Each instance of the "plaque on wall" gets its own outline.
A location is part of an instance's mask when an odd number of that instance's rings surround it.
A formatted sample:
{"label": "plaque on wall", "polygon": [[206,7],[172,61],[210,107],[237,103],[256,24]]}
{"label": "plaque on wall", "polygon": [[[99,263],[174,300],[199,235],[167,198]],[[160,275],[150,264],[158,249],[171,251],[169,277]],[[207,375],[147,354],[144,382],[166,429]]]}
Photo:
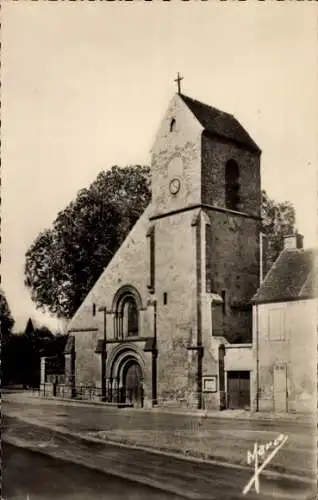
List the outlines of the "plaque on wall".
{"label": "plaque on wall", "polygon": [[217,392],[217,375],[210,375],[212,376],[207,376],[203,377],[203,392],[208,393],[213,393]]}

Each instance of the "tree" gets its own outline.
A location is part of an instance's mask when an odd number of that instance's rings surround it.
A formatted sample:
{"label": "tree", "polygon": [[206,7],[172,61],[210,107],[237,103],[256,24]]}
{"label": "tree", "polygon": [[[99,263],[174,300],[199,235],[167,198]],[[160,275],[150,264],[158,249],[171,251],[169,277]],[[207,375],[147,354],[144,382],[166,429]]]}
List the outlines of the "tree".
{"label": "tree", "polygon": [[59,213],[51,228],[41,232],[26,253],[25,268],[25,285],[30,288],[32,298],[37,307],[48,310],[60,317],[68,318],[72,316],[117,250],[150,201],[150,169],[146,166],[130,166],[123,168],[115,166],[109,170],[100,173],[88,189],[82,189],[71,203]]}
{"label": "tree", "polygon": [[296,233],[295,226],[296,214],[293,206],[289,201],[280,202],[276,202],[270,198],[264,190],[262,192],[262,210],[261,214],[262,218],[262,231],[265,236],[264,243],[264,272],[267,272],[275,261],[283,248],[283,237]]}
{"label": "tree", "polygon": [[5,342],[6,340],[10,335],[12,331],[12,329],[14,325],[14,320],[12,317],[11,312],[4,293],[0,288],[0,309],[1,331],[1,338],[2,342]]}

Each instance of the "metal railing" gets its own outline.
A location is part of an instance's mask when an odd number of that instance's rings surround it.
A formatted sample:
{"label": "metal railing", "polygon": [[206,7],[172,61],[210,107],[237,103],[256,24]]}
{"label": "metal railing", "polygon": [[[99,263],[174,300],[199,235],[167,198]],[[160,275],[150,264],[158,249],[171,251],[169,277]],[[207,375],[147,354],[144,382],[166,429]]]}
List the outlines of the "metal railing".
{"label": "metal railing", "polygon": [[[122,405],[132,405],[132,398],[128,391],[124,395],[122,389],[106,388],[106,394],[103,394],[102,388],[87,385],[82,385],[73,387],[68,385],[55,383],[49,383],[48,382],[40,384],[40,395],[48,397],[71,398],[76,400],[101,401],[111,404]],[[140,396],[140,404],[143,405],[143,392]]]}

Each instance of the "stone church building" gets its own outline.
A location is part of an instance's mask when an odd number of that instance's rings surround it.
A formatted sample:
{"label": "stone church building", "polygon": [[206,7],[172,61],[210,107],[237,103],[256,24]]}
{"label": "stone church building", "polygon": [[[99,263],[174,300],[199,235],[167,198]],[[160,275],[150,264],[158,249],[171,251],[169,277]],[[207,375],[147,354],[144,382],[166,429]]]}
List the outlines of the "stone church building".
{"label": "stone church building", "polygon": [[75,395],[79,388],[100,391],[104,401],[143,406],[176,404],[199,408],[243,407],[250,404],[249,374],[252,369],[252,299],[259,286],[259,244],[261,199],[260,180],[260,149],[235,117],[177,92],[171,101],[157,133],[151,152],[152,200],[100,277],[68,325],[69,339],[65,357],[66,367],[66,383]]}

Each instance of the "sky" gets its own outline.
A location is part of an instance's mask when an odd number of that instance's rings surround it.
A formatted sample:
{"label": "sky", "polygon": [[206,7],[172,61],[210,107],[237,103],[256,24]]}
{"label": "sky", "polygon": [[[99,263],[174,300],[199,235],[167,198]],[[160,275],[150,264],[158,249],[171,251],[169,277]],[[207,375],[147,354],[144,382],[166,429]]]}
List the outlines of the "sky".
{"label": "sky", "polygon": [[181,92],[235,115],[262,149],[262,187],[277,201],[290,200],[296,208],[297,228],[305,236],[305,247],[316,245],[316,185],[318,158],[318,96],[318,22],[315,2],[199,2],[164,1],[136,2],[3,2],[2,9],[2,255],[1,269],[2,284],[18,330],[24,328],[27,318],[31,317],[53,328],[61,326],[55,319],[36,310],[24,285],[24,254],[40,232],[50,226],[58,214],[76,195],[79,189],[89,186],[100,171],[113,165],[144,164],[150,161],[149,152],[161,119],[176,90],[175,78],[178,71],[183,75]]}

